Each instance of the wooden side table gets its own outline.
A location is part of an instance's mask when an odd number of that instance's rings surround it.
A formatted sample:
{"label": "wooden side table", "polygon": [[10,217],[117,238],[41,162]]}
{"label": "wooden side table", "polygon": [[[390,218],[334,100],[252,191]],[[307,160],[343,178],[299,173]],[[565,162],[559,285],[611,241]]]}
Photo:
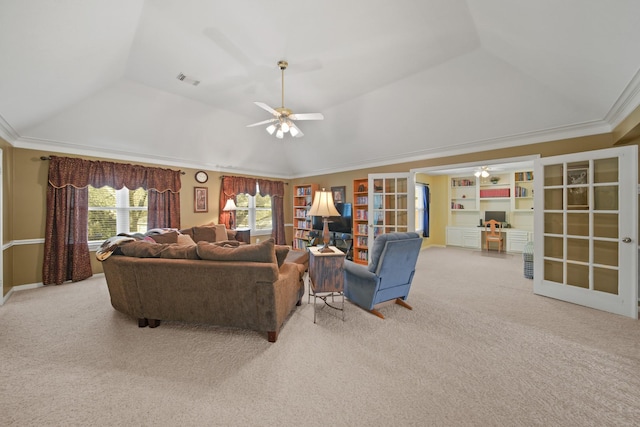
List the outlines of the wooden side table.
{"label": "wooden side table", "polygon": [[[334,246],[329,247],[334,251],[331,253],[321,253],[318,247],[309,247],[310,256],[309,261],[309,274],[310,280],[308,298],[308,304],[312,294],[314,298],[314,323],[316,323],[316,299],[319,298],[323,300],[324,304],[333,309],[342,311],[342,319],[344,322],[344,287],[343,266],[345,257],[345,253]],[[341,308],[333,305],[335,296],[342,296],[342,301]],[[331,297],[331,303],[327,302],[327,297]]]}
{"label": "wooden side table", "polygon": [[242,242],[249,244],[251,243],[251,239],[250,234],[251,229],[249,228],[236,228],[236,240]]}

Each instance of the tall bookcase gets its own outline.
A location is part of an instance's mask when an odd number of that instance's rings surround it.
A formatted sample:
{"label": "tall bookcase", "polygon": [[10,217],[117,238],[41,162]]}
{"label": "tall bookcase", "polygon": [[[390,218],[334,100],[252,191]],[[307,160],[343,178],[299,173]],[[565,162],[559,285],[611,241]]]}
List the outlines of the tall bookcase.
{"label": "tall bookcase", "polygon": [[353,180],[353,187],[354,202],[353,213],[353,261],[356,263],[366,265],[368,264],[368,218],[369,214],[368,209],[368,178]]}
{"label": "tall bookcase", "polygon": [[309,238],[309,233],[312,229],[312,220],[308,213],[313,201],[313,197],[318,189],[318,184],[306,184],[302,185],[293,186],[293,250],[306,250]]}

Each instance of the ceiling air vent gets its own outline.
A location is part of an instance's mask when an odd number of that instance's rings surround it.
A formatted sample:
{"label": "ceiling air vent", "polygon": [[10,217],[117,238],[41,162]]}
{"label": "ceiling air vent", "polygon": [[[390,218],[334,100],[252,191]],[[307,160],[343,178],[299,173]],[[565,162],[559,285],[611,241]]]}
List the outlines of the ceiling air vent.
{"label": "ceiling air vent", "polygon": [[179,73],[177,77],[177,79],[186,83],[196,86],[200,83],[200,81],[187,76],[182,73]]}

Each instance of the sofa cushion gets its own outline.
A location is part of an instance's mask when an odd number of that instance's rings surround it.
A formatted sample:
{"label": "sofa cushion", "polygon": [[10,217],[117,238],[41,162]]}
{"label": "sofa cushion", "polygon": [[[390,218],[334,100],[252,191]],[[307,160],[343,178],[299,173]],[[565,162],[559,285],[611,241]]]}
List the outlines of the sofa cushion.
{"label": "sofa cushion", "polygon": [[178,232],[176,231],[170,231],[160,234],[155,234],[148,236],[150,237],[157,243],[177,243],[178,236]]}
{"label": "sofa cushion", "polygon": [[276,245],[275,248],[275,252],[278,265],[280,268],[285,261],[285,260],[290,250],[289,246],[283,245]]}
{"label": "sofa cushion", "polygon": [[189,245],[191,246],[165,243],[151,243],[144,241],[133,241],[120,246],[121,253],[126,256],[142,258],[163,258],[186,259],[190,259],[195,260],[199,259],[197,252],[197,245]]}
{"label": "sofa cushion", "polygon": [[271,238],[257,244],[240,245],[233,247],[221,246],[207,242],[199,241],[197,244],[197,253],[201,259],[220,261],[241,261],[250,262],[277,263],[274,240],[275,239]]}
{"label": "sofa cushion", "polygon": [[177,239],[177,243],[178,245],[187,246],[191,246],[196,244],[192,238],[187,234],[178,234]]}

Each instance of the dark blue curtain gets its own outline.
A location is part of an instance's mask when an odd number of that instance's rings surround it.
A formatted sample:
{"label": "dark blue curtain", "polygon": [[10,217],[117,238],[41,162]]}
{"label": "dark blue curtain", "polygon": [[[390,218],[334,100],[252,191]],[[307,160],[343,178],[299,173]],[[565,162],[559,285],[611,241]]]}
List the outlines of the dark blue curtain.
{"label": "dark blue curtain", "polygon": [[423,237],[429,237],[429,218],[430,196],[430,190],[427,185],[423,185],[423,206],[424,210],[423,219]]}

